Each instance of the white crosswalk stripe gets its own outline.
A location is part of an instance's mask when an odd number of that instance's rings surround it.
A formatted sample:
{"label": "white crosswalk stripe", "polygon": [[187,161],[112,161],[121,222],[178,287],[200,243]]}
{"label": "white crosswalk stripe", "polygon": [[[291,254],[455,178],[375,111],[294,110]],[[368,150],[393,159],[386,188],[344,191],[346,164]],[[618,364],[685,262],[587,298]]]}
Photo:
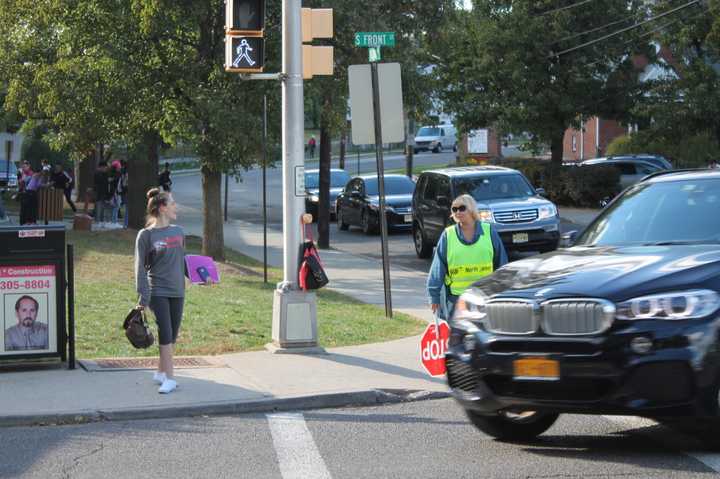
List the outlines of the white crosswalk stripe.
{"label": "white crosswalk stripe", "polygon": [[[712,453],[704,451],[697,451],[687,450],[687,444],[692,444],[696,441],[679,432],[673,431],[671,436],[653,434],[648,436],[650,439],[671,449],[679,450],[683,454],[699,461],[716,472],[720,472],[720,453]],[[655,425],[658,423],[650,419],[630,416],[617,416],[605,415],[604,418],[608,420],[624,427],[635,428],[641,428]]]}
{"label": "white crosswalk stripe", "polygon": [[323,459],[305,422],[303,414],[297,413],[279,413],[275,414],[266,414],[280,468],[283,479],[332,479]]}

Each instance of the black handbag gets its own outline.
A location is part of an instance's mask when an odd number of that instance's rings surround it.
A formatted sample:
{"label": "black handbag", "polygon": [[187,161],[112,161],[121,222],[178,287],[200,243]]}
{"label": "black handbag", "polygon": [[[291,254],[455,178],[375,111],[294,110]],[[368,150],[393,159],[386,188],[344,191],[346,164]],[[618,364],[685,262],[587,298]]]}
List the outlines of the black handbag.
{"label": "black handbag", "polygon": [[154,337],[146,319],[144,309],[137,307],[130,310],[123,323],[123,328],[125,331],[126,336],[133,347],[140,349],[144,349],[148,348],[154,344]]}

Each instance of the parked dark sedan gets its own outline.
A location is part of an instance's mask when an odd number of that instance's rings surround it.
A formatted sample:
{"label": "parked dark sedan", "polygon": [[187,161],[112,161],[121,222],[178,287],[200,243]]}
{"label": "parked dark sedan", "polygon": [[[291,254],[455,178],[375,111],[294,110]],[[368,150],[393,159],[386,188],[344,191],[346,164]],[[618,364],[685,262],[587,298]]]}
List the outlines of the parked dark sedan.
{"label": "parked dark sedan", "polygon": [[[379,202],[378,183],[376,175],[366,175],[353,178],[345,187],[344,191],[337,197],[337,223],[340,229],[347,230],[350,225],[359,225],[366,234],[371,234],[379,231]],[[412,223],[412,212],[411,205],[415,184],[411,179],[406,176],[397,174],[389,174],[384,176],[386,211],[387,222],[389,227],[404,228],[410,228]]]}
{"label": "parked dark sedan", "polygon": [[[312,214],[315,221],[317,220],[319,199],[319,169],[310,169],[305,171],[305,185],[306,195],[305,204],[306,212]],[[330,169],[329,205],[331,217],[335,216],[335,207],[338,194],[343,191],[344,187],[351,178],[349,174],[343,169]]]}
{"label": "parked dark sedan", "polygon": [[720,417],[720,184],[720,172],[707,171],[658,173],[631,187],[611,203],[583,232],[572,247],[511,263],[475,284],[462,295],[450,322],[451,332],[446,358],[449,386],[473,423],[484,432],[500,439],[527,440],[549,429],[560,413],[625,414],[659,418],[669,416]]}

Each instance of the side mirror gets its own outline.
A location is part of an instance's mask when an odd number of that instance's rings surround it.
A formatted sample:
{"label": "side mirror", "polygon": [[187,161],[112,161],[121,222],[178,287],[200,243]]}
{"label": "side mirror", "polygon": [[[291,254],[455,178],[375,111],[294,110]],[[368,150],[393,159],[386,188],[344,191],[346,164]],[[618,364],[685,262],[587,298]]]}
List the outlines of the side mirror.
{"label": "side mirror", "polygon": [[438,196],[437,198],[437,202],[438,206],[447,207],[451,206],[450,205],[450,202],[447,196]]}
{"label": "side mirror", "polygon": [[547,196],[546,190],[543,188],[536,188],[536,193],[539,195],[544,197]]}
{"label": "side mirror", "polygon": [[566,248],[571,247],[574,243],[578,235],[578,231],[572,230],[561,235],[560,241],[559,243],[559,247]]}

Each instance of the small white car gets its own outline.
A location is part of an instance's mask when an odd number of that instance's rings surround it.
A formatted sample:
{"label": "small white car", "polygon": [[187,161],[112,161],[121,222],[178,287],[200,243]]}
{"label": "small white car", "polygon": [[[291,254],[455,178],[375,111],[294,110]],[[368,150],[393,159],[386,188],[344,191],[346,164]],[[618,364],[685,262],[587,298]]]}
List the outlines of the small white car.
{"label": "small white car", "polygon": [[446,149],[452,149],[452,151],[457,151],[457,139],[455,126],[448,124],[433,126],[422,126],[415,137],[414,153],[416,154],[421,151],[431,151],[434,153],[439,153]]}

